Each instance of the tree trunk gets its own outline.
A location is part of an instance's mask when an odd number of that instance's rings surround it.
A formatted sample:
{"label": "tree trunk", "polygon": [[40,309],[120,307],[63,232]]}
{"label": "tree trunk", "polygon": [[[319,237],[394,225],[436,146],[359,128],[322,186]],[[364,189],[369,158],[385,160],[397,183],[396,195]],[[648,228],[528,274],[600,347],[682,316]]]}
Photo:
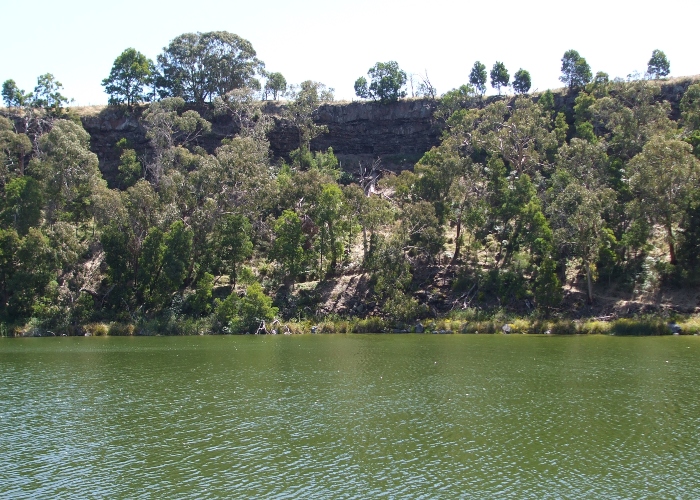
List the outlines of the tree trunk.
{"label": "tree trunk", "polygon": [[363,264],[365,263],[367,258],[368,246],[367,231],[365,226],[363,224],[362,228],[363,236]]}
{"label": "tree trunk", "polygon": [[329,224],[329,239],[331,255],[330,272],[334,273],[337,266],[337,253],[335,233],[333,224]]}
{"label": "tree trunk", "polygon": [[670,262],[672,265],[676,265],[677,261],[675,251],[673,240],[672,230],[670,226],[668,227],[667,228],[667,235],[669,248],[670,258]]}
{"label": "tree trunk", "polygon": [[457,220],[456,229],[455,247],[455,251],[452,259],[450,263],[450,266],[454,265],[460,257],[461,247],[461,213]]}
{"label": "tree trunk", "polygon": [[586,263],[585,265],[586,271],[587,284],[588,298],[588,302],[590,305],[593,301],[592,277],[592,274],[590,264]]}

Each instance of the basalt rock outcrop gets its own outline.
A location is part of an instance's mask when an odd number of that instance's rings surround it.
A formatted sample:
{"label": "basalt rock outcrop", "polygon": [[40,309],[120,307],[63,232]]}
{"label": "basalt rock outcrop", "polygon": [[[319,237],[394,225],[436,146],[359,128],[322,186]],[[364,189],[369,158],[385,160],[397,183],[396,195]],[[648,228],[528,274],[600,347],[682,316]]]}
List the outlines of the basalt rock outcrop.
{"label": "basalt rock outcrop", "polygon": [[[369,163],[378,158],[382,160],[382,168],[397,171],[412,167],[421,156],[432,147],[438,145],[442,126],[433,116],[439,102],[427,99],[409,99],[391,103],[365,102],[334,103],[321,106],[316,113],[316,124],[328,126],[328,132],[311,141],[312,150],[325,150],[331,146],[346,171],[355,172],[358,162]],[[149,144],[140,118],[146,108],[142,106],[130,111],[124,108],[107,106],[96,114],[82,116],[83,125],[91,137],[91,148],[98,155],[103,176],[112,184],[116,179],[120,151],[114,146],[121,138],[126,138],[139,155],[147,161],[150,153]],[[269,136],[272,155],[277,159],[282,159],[299,146],[298,132],[283,116],[284,103],[264,102],[262,110],[273,118],[275,124]],[[230,137],[238,131],[229,116],[214,116],[210,106],[191,107],[212,123],[212,132],[199,140],[198,145],[212,154],[225,137]],[[657,101],[670,101],[672,118],[678,120],[680,99],[690,84],[698,81],[698,77],[672,79],[663,83]],[[555,107],[566,114],[573,123],[573,109],[576,93],[555,91]],[[492,96],[474,103],[481,106],[505,97]]]}
{"label": "basalt rock outcrop", "polygon": [[[384,168],[399,170],[411,167],[423,153],[439,143],[440,127],[433,117],[437,102],[432,100],[415,99],[385,104],[369,102],[334,103],[321,106],[316,114],[316,123],[328,126],[328,133],[323,134],[312,141],[312,150],[324,150],[331,147],[345,169],[353,171],[359,161],[371,161],[380,157]],[[125,137],[141,157],[148,158],[150,150],[146,132],[139,119],[146,107],[140,107],[133,110],[108,106],[96,114],[82,116],[82,122],[91,137],[91,149],[99,156],[102,173],[110,182],[116,179],[120,150],[114,146],[121,139]],[[289,152],[299,147],[299,136],[296,128],[283,118],[283,104],[269,102],[264,104],[263,111],[274,118],[274,127],[269,135],[271,150],[274,157],[279,159],[287,157]],[[199,139],[197,144],[212,154],[222,140],[239,132],[229,116],[215,116],[208,107],[194,107],[197,112],[212,122],[212,132]]]}

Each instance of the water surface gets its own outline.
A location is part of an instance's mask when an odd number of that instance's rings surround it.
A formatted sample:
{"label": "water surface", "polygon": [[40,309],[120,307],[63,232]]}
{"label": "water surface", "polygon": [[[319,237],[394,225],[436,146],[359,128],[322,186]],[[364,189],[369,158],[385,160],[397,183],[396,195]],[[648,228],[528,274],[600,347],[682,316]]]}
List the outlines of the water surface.
{"label": "water surface", "polygon": [[132,338],[0,339],[0,498],[106,497],[111,498],[207,498],[230,497],[281,498],[574,498],[700,498],[700,399],[697,388],[700,377],[700,337],[647,338],[430,335],[292,336],[233,336]]}

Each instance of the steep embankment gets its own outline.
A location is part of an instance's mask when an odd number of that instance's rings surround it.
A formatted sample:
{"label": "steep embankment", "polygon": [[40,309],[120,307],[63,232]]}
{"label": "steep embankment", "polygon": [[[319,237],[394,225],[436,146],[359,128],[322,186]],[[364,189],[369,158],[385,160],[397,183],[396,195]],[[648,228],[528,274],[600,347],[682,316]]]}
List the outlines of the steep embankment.
{"label": "steep embankment", "polygon": [[[331,146],[345,169],[353,171],[359,161],[369,162],[380,157],[384,168],[395,170],[410,168],[428,150],[439,143],[442,124],[433,117],[440,101],[425,99],[409,99],[387,104],[366,101],[328,104],[320,107],[316,115],[316,124],[328,126],[328,132],[313,140],[311,145],[313,150],[325,150]],[[114,146],[119,139],[127,138],[140,155],[148,156],[149,148],[144,129],[139,119],[146,107],[140,107],[131,112],[121,108],[105,106],[101,108],[92,108],[81,113],[82,124],[91,136],[91,149],[99,156],[102,173],[111,183],[116,177],[120,151]],[[265,112],[274,118],[274,127],[269,136],[272,153],[277,158],[283,158],[299,145],[298,132],[283,116],[284,103],[267,102],[262,105]],[[195,107],[197,111],[212,123],[212,132],[199,142],[211,154],[220,144],[222,139],[238,132],[229,116],[215,116],[209,107]],[[670,102],[671,118],[675,120],[680,116],[679,104],[682,95],[691,83],[698,81],[698,77],[683,77],[669,80],[663,84],[658,100]],[[562,90],[554,91],[556,108],[572,117],[575,96]],[[492,96],[475,104],[485,105],[500,97]]]}
{"label": "steep embankment", "polygon": [[[437,105],[436,101],[419,99],[385,104],[369,102],[335,103],[322,106],[317,112],[317,124],[328,126],[328,132],[315,139],[311,145],[313,150],[325,150],[331,146],[344,166],[352,169],[357,162],[381,158],[384,167],[395,170],[410,168],[423,153],[439,143],[440,125],[432,118]],[[83,125],[91,137],[91,149],[99,156],[102,173],[110,182],[115,178],[119,159],[119,150],[114,146],[119,139],[126,138],[140,155],[149,155],[149,148],[146,132],[139,119],[145,108],[137,108],[131,112],[123,108],[106,107],[81,114]],[[263,105],[264,112],[274,117],[274,127],[268,136],[274,157],[282,158],[299,146],[298,134],[295,128],[282,117],[283,104],[268,102]],[[210,108],[194,108],[203,116],[212,122],[212,132],[200,140],[200,145],[210,153],[219,146],[223,138],[233,136],[237,131],[229,116],[214,116]]]}

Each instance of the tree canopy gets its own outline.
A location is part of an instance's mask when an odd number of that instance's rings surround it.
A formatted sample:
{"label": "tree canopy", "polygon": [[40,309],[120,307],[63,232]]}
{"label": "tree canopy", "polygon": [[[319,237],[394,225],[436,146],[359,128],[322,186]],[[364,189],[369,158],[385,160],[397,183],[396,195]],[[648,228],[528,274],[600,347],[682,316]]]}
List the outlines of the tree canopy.
{"label": "tree canopy", "polygon": [[144,87],[151,83],[154,67],[153,62],[144,55],[132,48],[127,48],[115,59],[109,76],[102,81],[106,93],[110,95],[109,104],[118,104],[125,103],[129,106],[148,99],[148,95],[144,91]]}
{"label": "tree canopy", "polygon": [[[5,324],[79,334],[93,322],[127,323],[159,331],[257,332],[269,320],[320,324],[330,314],[351,321],[405,322],[430,316],[519,313],[545,316],[552,312],[581,314],[583,301],[595,302],[597,287],[617,284],[647,290],[669,283],[694,286],[700,279],[700,83],[673,83],[675,89],[687,88],[680,99],[651,78],[620,80],[599,71],[592,83],[588,66],[575,50],[564,55],[563,78],[575,96],[549,91],[530,97],[530,74],[521,68],[513,76],[514,98],[483,98],[487,69],[476,61],[469,83],[445,93],[437,102],[415,102],[440,134],[435,146],[399,173],[351,157],[315,150],[314,138],[328,130],[318,117],[345,111],[323,104],[333,100],[333,90],[312,79],[290,87],[280,73],[263,73],[253,54],[238,70],[216,51],[231,55],[233,39],[217,33],[184,34],[172,43],[194,59],[182,59],[168,71],[174,86],[159,88],[179,95],[157,98],[137,111],[121,109],[145,136],[139,145],[121,128],[91,139],[62,94],[62,85],[49,73],[41,76],[33,93],[23,92],[12,79],[3,83],[2,97],[10,108],[0,112],[0,320]],[[133,48],[120,54],[105,85],[114,101],[132,105],[147,99],[144,88],[152,83],[153,65]],[[401,71],[394,61],[376,64],[356,86],[364,96],[386,101],[404,94]],[[490,81],[499,92],[511,81],[503,63],[495,63]],[[272,152],[268,135],[274,125],[281,134],[294,151]],[[103,159],[102,155],[112,147],[116,163],[111,187],[102,176]],[[257,100],[283,93],[290,100],[282,105],[261,105]],[[425,73],[426,96],[436,94]],[[263,90],[256,86],[255,74],[267,79]],[[656,79],[665,71],[661,65],[648,75]],[[222,126],[222,114],[233,120],[231,126]]]}
{"label": "tree canopy", "polygon": [[368,70],[369,84],[365,77],[361,77],[357,79],[354,86],[356,95],[362,98],[367,98],[384,102],[388,102],[395,101],[406,96],[406,92],[404,89],[407,79],[406,73],[401,69],[396,61],[389,61],[384,63],[378,62]]}
{"label": "tree canopy", "polygon": [[497,90],[499,95],[501,94],[501,89],[508,86],[510,81],[510,76],[505,66],[501,61],[497,61],[492,68],[490,72],[490,76],[491,86]]}
{"label": "tree canopy", "polygon": [[561,73],[560,80],[570,88],[582,87],[591,81],[592,77],[591,69],[585,59],[574,49],[566,51],[562,59]]}
{"label": "tree canopy", "polygon": [[531,86],[531,77],[529,72],[521,68],[514,74],[514,78],[512,86],[515,92],[519,94],[526,94],[530,90]]}
{"label": "tree canopy", "polygon": [[287,90],[287,82],[285,78],[281,73],[277,72],[267,74],[267,80],[264,87],[264,97],[267,98],[270,94],[274,100],[278,100]]}
{"label": "tree canopy", "polygon": [[174,38],[157,58],[159,74],[156,83],[161,97],[181,97],[187,101],[200,103],[213,100],[217,96],[222,96],[234,89],[261,86],[255,77],[265,65],[258,59],[251,43],[237,35],[224,31],[186,33]]}
{"label": "tree canopy", "polygon": [[653,52],[647,66],[647,75],[651,78],[656,79],[663,78],[669,75],[670,71],[670,62],[663,51],[656,49]]}
{"label": "tree canopy", "polygon": [[480,61],[476,61],[473,66],[470,73],[469,78],[469,82],[482,96],[486,91],[486,87],[487,77],[486,66],[482,63]]}

